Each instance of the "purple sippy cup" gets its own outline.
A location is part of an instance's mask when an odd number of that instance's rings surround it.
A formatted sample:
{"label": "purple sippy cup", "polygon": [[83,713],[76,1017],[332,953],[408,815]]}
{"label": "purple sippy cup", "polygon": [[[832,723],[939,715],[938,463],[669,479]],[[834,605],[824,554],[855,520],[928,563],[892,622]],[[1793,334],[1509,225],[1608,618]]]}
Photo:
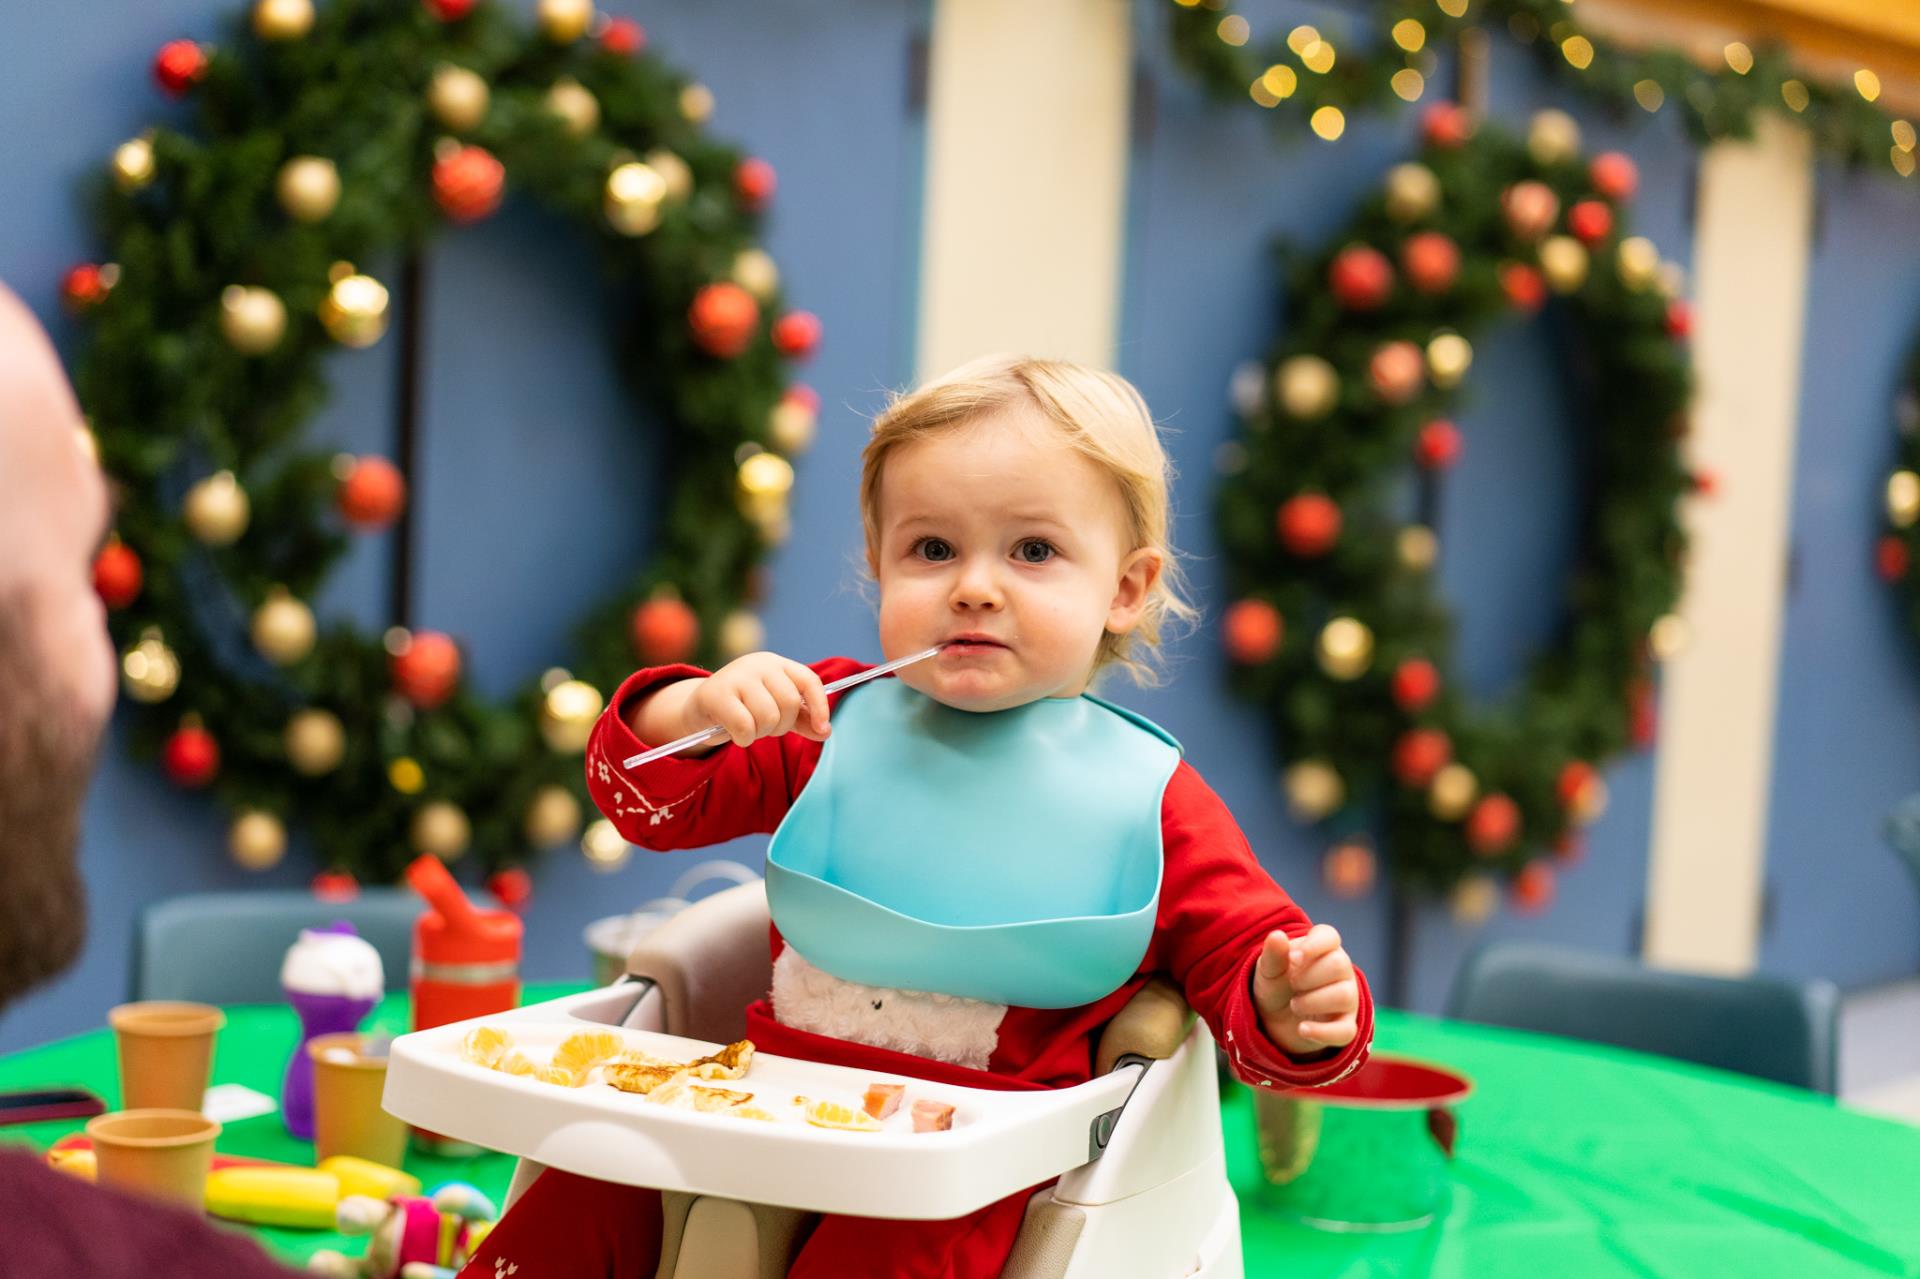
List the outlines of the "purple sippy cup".
{"label": "purple sippy cup", "polygon": [[302,930],[298,940],[287,952],[281,971],[281,986],[301,1022],[301,1036],[285,1069],[281,1098],[283,1119],[290,1134],[311,1141],[314,1131],[313,1103],[314,1075],[306,1043],[318,1035],[355,1031],[383,994],[384,980],[380,956],[372,945],[358,936],[351,924],[343,921],[322,928]]}

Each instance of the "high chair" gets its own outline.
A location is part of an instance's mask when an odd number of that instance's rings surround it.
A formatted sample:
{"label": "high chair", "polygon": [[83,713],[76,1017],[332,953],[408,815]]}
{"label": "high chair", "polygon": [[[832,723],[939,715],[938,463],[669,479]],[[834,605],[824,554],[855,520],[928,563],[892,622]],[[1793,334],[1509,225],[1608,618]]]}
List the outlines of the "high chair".
{"label": "high chair", "polygon": [[[385,1106],[411,1123],[522,1155],[507,1196],[509,1206],[546,1166],[664,1190],[664,1240],[657,1272],[631,1279],[783,1279],[816,1211],[881,1217],[934,1219],[958,1216],[1057,1175],[1058,1181],[1032,1196],[1003,1279],[1241,1279],[1238,1207],[1226,1178],[1213,1040],[1170,982],[1156,980],[1140,991],[1106,1027],[1097,1048],[1095,1079],[1075,1088],[1032,1094],[944,1088],[980,1118],[972,1130],[881,1139],[837,1134],[790,1156],[767,1144],[773,1125],[700,1116],[647,1117],[646,1134],[615,1128],[593,1098],[505,1076],[484,1083],[522,1101],[517,1111],[499,1097],[482,1105],[461,1081],[484,1072],[448,1064],[466,1022],[402,1037],[395,1042]],[[695,903],[646,938],[630,957],[627,977],[609,988],[481,1020],[556,1038],[589,1020],[721,1045],[744,1037],[744,1009],[770,989],[769,918],[764,886],[756,881]],[[713,1143],[757,1141],[763,1154],[726,1157]],[[867,1076],[822,1065],[787,1063],[793,1071]],[[687,1120],[709,1121],[698,1134],[676,1131]]]}

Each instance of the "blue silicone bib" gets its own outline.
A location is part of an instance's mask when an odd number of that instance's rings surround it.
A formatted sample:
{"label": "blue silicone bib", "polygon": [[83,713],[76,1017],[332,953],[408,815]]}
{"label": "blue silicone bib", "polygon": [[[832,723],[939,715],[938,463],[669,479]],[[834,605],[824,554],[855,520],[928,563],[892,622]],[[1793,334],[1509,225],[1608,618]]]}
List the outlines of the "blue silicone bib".
{"label": "blue silicone bib", "polygon": [[1180,758],[1179,743],[1145,719],[1092,697],[1044,699],[1002,712],[955,711],[888,677],[843,697],[816,770],[776,832],[768,853],[767,888],[774,924],[804,958],[842,980],[1042,1009],[1092,1004],[1123,985],[1136,971],[1153,931],[1162,874],[1161,798]]}

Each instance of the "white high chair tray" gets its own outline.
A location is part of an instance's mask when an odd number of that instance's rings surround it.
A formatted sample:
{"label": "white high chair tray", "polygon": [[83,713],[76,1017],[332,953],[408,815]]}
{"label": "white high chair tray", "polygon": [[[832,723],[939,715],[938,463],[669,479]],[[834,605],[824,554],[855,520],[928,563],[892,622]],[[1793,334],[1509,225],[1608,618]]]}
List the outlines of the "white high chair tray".
{"label": "white high chair tray", "polygon": [[[1126,1067],[1076,1087],[1035,1093],[982,1090],[756,1052],[745,1078],[695,1082],[754,1094],[751,1104],[774,1114],[776,1122],[674,1108],[595,1080],[573,1089],[488,1069],[462,1059],[461,1041],[476,1025],[498,1026],[531,1060],[544,1065],[563,1039],[584,1029],[610,1029],[630,1050],[686,1062],[723,1046],[619,1025],[645,987],[614,985],[519,1009],[400,1036],[393,1042],[383,1101],[384,1109],[417,1127],[597,1179],[828,1213],[888,1218],[943,1219],[966,1214],[1090,1161],[1096,1124],[1124,1104],[1142,1070]],[[870,1083],[905,1084],[900,1109],[875,1132],[852,1132],[811,1126],[796,1099],[838,1102],[857,1112]],[[954,1105],[951,1130],[915,1133],[910,1111],[921,1098]]]}

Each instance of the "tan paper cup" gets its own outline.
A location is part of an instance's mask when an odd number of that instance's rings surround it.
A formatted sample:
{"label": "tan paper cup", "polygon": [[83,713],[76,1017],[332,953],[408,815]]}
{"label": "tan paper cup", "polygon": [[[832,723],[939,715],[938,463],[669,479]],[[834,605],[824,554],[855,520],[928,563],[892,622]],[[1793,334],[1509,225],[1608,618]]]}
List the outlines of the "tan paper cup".
{"label": "tan paper cup", "polygon": [[225,1014],[215,1006],[187,1002],[149,1001],[115,1006],[107,1016],[116,1037],[123,1104],[126,1109],[165,1108],[199,1111],[209,1082],[215,1033],[225,1024]]}
{"label": "tan paper cup", "polygon": [[317,1036],[307,1044],[314,1071],[314,1103],[315,1161],[346,1154],[398,1169],[406,1149],[409,1128],[400,1120],[384,1111],[381,1104],[389,1059],[363,1055],[364,1036],[351,1032]]}
{"label": "tan paper cup", "polygon": [[85,1126],[96,1155],[99,1181],[202,1211],[215,1141],[222,1127],[194,1110],[147,1108],[116,1112],[94,1117]]}

